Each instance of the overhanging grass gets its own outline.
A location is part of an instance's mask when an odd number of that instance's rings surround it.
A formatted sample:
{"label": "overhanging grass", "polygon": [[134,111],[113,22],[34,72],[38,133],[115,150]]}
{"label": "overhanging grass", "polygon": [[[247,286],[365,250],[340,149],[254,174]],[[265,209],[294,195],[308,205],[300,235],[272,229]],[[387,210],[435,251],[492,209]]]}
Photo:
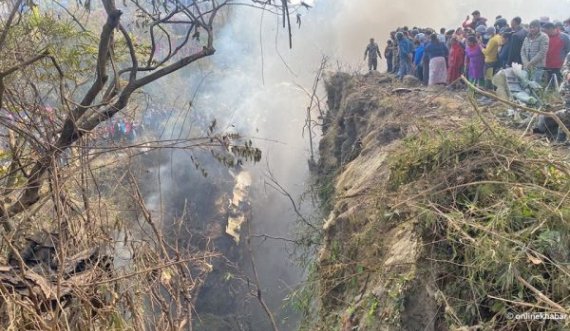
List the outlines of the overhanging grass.
{"label": "overhanging grass", "polygon": [[570,165],[554,155],[549,148],[535,146],[503,129],[490,129],[473,124],[454,132],[425,132],[405,140],[403,150],[392,158],[389,188],[396,198],[393,205],[407,214],[417,215],[417,226],[427,244],[423,253],[426,263],[436,278],[440,293],[440,304],[444,306],[445,317],[449,326],[478,325],[497,330],[512,330],[529,327],[545,330],[560,330],[562,322],[551,320],[508,320],[507,313],[520,314],[526,312],[570,312]]}

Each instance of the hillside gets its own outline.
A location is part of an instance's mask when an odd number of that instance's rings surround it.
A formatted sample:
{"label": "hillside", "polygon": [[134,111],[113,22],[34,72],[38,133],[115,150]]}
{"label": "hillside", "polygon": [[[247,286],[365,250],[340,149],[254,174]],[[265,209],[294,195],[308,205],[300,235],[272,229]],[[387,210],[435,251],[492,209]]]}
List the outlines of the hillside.
{"label": "hillside", "polygon": [[507,109],[498,103],[479,108],[480,117],[469,102],[467,93],[417,88],[404,89],[389,76],[373,72],[364,76],[338,73],[329,76],[326,85],[329,109],[323,129],[318,174],[321,200],[327,216],[324,227],[325,243],[319,253],[313,274],[316,317],[306,328],[313,330],[560,330],[570,328],[570,320],[524,318],[521,314],[545,312],[554,319],[570,312],[570,199],[570,167],[565,147],[552,147],[543,137],[512,129],[496,118]]}

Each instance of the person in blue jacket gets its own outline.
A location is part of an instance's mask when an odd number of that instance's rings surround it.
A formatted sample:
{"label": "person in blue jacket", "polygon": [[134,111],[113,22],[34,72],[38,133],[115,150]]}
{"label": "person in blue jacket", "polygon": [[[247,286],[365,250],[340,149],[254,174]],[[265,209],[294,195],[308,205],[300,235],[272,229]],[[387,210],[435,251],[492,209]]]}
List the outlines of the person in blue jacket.
{"label": "person in blue jacket", "polygon": [[404,76],[411,73],[412,69],[413,51],[414,51],[412,42],[406,37],[404,35],[402,32],[398,32],[396,35],[398,42],[400,65],[398,76],[399,79],[403,79]]}

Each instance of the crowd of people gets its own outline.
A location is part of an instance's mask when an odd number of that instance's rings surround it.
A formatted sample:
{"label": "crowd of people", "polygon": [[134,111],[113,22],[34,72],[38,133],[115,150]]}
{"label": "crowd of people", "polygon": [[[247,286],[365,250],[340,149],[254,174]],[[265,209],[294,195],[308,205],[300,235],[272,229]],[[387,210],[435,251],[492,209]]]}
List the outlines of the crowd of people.
{"label": "crowd of people", "polygon": [[152,105],[144,112],[140,121],[135,120],[132,118],[119,115],[98,126],[93,137],[98,144],[109,143],[115,143],[126,142],[131,143],[134,141],[145,132],[152,132],[159,134],[169,114],[172,110],[168,108],[156,105]]}
{"label": "crowd of people", "polygon": [[407,75],[413,75],[425,85],[445,85],[456,83],[463,74],[473,83],[481,87],[492,89],[491,79],[500,69],[510,67],[515,63],[521,64],[535,82],[547,84],[555,79],[557,83],[570,80],[570,75],[563,76],[561,70],[568,59],[570,51],[570,17],[564,21],[558,21],[545,17],[525,23],[520,17],[515,17],[510,20],[498,15],[493,22],[485,18],[476,10],[458,27],[454,29],[442,28],[438,31],[430,28],[406,27],[397,28],[392,32],[382,54],[373,38],[367,46],[364,55],[368,62],[369,70],[377,70],[378,58],[385,59],[388,72],[395,74],[400,79]]}

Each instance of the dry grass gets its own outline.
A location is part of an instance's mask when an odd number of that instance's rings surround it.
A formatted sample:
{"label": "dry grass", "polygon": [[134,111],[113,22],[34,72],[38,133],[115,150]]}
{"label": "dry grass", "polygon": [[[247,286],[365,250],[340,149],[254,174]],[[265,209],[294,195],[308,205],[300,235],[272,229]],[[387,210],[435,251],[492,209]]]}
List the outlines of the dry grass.
{"label": "dry grass", "polygon": [[454,327],[479,325],[496,330],[514,330],[528,326],[545,330],[560,330],[560,321],[547,320],[531,321],[506,319],[507,313],[545,312],[570,313],[569,283],[570,239],[570,165],[546,147],[541,147],[497,127],[472,125],[451,133],[434,133],[416,136],[404,141],[405,149],[393,158],[389,185],[396,198],[391,206],[417,216],[416,223],[426,245],[423,252],[427,276],[433,277],[442,296],[448,325]]}

